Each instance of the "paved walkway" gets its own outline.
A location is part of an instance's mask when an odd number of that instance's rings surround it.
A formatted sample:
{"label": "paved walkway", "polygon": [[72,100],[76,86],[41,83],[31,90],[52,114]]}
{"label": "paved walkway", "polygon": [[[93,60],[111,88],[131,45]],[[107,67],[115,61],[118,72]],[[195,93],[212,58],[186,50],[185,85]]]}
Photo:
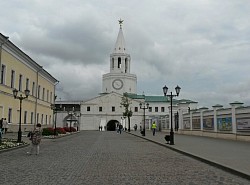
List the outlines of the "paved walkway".
{"label": "paved walkway", "polygon": [[[126,185],[148,185],[146,184],[160,185],[249,185],[250,180],[235,175],[190,157],[154,143],[127,133],[118,134],[114,132],[82,131],[79,133],[56,139],[43,139],[40,148],[40,155],[27,155],[28,147],[11,150],[7,152],[0,153],[1,174],[0,174],[1,184],[8,185],[28,185],[32,184],[43,185]],[[156,137],[160,137],[158,132]]]}
{"label": "paved walkway", "polygon": [[140,131],[131,131],[130,133],[137,136],[157,143],[168,147],[176,151],[187,154],[198,159],[224,169],[234,173],[238,175],[244,176],[246,178],[250,179],[250,144],[249,142],[229,140],[214,138],[207,137],[195,136],[176,134],[174,135],[174,139],[175,145],[170,145],[165,142],[164,136],[170,133],[162,132],[156,132],[156,136],[153,136],[151,131],[147,131],[145,137],[140,135]]}

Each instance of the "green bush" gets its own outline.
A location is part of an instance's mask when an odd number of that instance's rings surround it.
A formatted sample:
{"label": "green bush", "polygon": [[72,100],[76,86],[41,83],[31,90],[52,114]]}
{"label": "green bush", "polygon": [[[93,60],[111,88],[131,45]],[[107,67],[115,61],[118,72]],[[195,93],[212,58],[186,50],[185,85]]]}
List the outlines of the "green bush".
{"label": "green bush", "polygon": [[52,128],[43,128],[43,130],[42,135],[47,136],[54,135],[54,129]]}

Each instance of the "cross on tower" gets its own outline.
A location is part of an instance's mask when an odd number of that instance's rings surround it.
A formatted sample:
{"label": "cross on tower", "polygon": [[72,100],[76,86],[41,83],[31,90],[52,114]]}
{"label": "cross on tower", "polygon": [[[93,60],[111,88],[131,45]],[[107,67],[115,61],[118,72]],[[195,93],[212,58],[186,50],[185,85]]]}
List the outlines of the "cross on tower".
{"label": "cross on tower", "polygon": [[121,20],[121,17],[119,21],[118,19],[119,25],[120,23],[120,28],[122,28],[122,25],[124,20]]}

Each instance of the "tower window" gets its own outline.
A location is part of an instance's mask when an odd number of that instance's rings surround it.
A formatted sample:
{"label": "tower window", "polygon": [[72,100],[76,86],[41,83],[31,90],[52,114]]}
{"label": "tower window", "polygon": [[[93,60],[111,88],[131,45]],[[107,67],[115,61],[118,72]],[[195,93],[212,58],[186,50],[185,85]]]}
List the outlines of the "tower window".
{"label": "tower window", "polygon": [[127,73],[128,65],[127,59],[128,60],[126,57],[125,62],[125,73]]}
{"label": "tower window", "polygon": [[121,68],[121,58],[119,56],[118,61],[118,68]]}
{"label": "tower window", "polygon": [[114,69],[114,58],[112,58],[112,69]]}

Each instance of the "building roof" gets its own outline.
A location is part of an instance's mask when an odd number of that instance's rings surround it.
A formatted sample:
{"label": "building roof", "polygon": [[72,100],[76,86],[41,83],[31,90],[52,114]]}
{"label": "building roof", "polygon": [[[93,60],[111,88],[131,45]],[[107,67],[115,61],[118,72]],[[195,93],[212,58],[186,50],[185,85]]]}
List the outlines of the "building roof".
{"label": "building roof", "polygon": [[[145,102],[170,102],[170,98],[166,96],[152,96],[140,95],[136,94],[126,93],[126,96],[132,99],[145,99]],[[174,104],[181,103],[197,103],[197,102],[190,100],[186,99],[182,99],[178,100],[173,98],[173,102]]]}
{"label": "building roof", "polygon": [[[145,101],[148,102],[169,102],[170,101],[168,97],[164,96],[145,96]],[[173,100],[174,102],[174,99]]]}

